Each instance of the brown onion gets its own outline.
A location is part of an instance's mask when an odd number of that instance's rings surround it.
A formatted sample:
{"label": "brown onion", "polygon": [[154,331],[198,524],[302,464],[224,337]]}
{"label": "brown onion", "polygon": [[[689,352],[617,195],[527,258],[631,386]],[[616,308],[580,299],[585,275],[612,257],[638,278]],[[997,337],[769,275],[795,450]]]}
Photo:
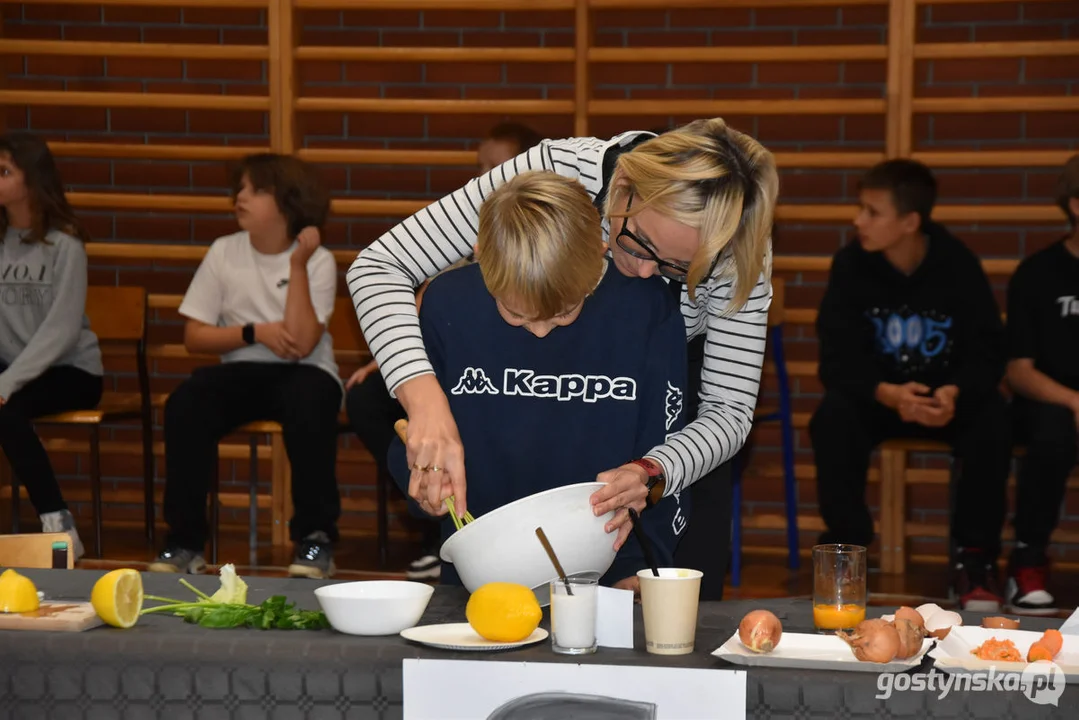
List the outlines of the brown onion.
{"label": "brown onion", "polygon": [[861,621],[855,628],[852,634],[837,633],[850,645],[856,658],[861,661],[880,663],[887,663],[894,659],[899,649],[900,639],[897,629],[893,624],[879,618]]}
{"label": "brown onion", "polygon": [[893,624],[896,629],[899,639],[899,645],[895,657],[899,659],[907,659],[912,657],[918,653],[921,649],[924,636],[924,631],[905,618],[899,618],[897,617]]}
{"label": "brown onion", "polygon": [[761,609],[752,611],[743,618],[739,626],[739,637],[743,645],[754,652],[763,653],[772,652],[779,643],[782,632],[781,622],[774,614],[769,611]]}
{"label": "brown onion", "polygon": [[893,619],[897,622],[902,619],[908,620],[913,625],[924,635],[925,631],[925,626],[924,619],[920,613],[916,610],[906,606],[898,608]]}

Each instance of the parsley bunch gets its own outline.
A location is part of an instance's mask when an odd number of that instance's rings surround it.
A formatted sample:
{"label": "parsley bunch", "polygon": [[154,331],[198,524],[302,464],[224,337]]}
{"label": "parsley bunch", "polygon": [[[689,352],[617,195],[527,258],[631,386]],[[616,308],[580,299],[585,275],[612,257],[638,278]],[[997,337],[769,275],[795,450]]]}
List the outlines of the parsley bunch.
{"label": "parsley bunch", "polygon": [[228,628],[247,627],[259,629],[280,629],[319,630],[329,628],[329,623],[323,612],[297,609],[294,603],[288,603],[285,596],[276,595],[255,606],[246,602],[246,585],[239,579],[231,565],[222,568],[222,588],[212,596],[207,595],[182,578],[179,582],[198,596],[198,601],[188,602],[146,594],[145,599],[158,601],[166,604],[143,609],[140,614],[167,612],[182,617],[187,622],[209,628]]}

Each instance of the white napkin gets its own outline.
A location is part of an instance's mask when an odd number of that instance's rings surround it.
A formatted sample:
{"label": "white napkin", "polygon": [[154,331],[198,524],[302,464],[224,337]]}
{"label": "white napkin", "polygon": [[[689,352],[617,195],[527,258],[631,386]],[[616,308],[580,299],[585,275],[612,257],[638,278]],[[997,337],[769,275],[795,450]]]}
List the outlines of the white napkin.
{"label": "white napkin", "polygon": [[599,647],[633,649],[633,615],[634,595],[631,590],[623,590],[600,586],[597,590],[596,640]]}

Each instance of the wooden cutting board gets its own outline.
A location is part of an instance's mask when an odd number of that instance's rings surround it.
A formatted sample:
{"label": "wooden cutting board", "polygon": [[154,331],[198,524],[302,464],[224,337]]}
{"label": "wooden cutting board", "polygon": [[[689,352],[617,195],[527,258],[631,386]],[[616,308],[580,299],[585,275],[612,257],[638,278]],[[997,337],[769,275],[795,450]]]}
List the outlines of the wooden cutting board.
{"label": "wooden cutting board", "polygon": [[78,632],[102,625],[102,621],[89,602],[43,601],[38,610],[28,613],[0,613],[0,630],[25,630],[63,632]]}

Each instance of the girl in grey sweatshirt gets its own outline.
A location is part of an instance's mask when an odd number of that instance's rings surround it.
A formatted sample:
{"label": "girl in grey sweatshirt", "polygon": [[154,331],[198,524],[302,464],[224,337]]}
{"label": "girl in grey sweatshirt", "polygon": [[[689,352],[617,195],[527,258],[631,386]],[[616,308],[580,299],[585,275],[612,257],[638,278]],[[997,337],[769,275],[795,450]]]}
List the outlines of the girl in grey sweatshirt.
{"label": "girl in grey sweatshirt", "polygon": [[55,162],[45,142],[29,133],[16,132],[0,135],[0,364],[0,445],[41,519],[44,532],[69,532],[76,558],[84,551],[46,452],[35,431],[32,420],[46,415],[96,407],[101,398],[103,369],[98,342],[85,315],[87,283],[87,257],[84,244],[89,238],[67,201]]}

